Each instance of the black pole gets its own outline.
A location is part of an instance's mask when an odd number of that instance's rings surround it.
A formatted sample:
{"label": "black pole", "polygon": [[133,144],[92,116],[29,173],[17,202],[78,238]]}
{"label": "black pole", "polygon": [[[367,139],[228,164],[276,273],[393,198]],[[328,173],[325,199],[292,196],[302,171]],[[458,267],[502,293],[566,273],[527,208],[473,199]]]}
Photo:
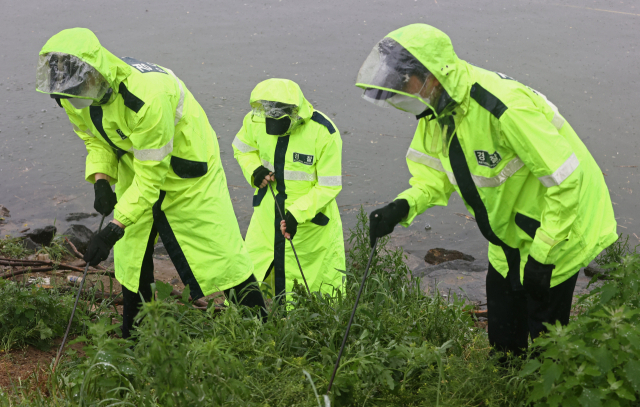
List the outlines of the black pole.
{"label": "black pole", "polygon": [[[83,275],[75,301],[69,321],[66,331],[59,349],[53,366],[53,370],[55,370],[60,358],[70,330],[74,316],[77,306],[79,298],[82,292],[83,285],[89,268],[89,264],[87,261],[84,271]],[[98,233],[100,233],[106,215],[103,215],[99,226]]]}
{"label": "black pole", "polygon": [[376,238],[368,260],[368,261],[356,299],[343,339],[336,363],[327,389],[327,394],[329,394],[338,369],[339,365],[346,343],[355,314],[365,283],[368,273],[374,254],[376,250],[378,239]]}
{"label": "black pole", "polygon": [[[290,243],[300,271],[305,285],[309,294],[311,294],[310,291],[307,281],[304,274],[302,270],[301,264],[298,257],[291,239],[287,239]],[[276,196],[270,182],[268,182],[269,187],[273,196],[274,202],[275,202],[279,212],[281,219],[284,220],[283,212],[282,211],[276,199]]]}

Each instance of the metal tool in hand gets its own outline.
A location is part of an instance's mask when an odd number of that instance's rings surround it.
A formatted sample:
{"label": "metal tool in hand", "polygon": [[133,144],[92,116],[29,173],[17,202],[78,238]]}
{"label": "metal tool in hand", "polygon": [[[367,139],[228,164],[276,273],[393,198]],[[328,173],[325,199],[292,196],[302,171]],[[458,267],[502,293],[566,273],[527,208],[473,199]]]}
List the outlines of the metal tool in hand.
{"label": "metal tool in hand", "polygon": [[374,242],[362,280],[356,299],[345,333],[343,339],[336,363],[327,389],[327,394],[329,394],[338,369],[339,365],[345,346],[355,314],[366,280],[371,263],[377,247],[378,238],[376,238]]}
{"label": "metal tool in hand", "polygon": [[[304,274],[299,260],[293,244],[291,239],[287,239],[290,243],[295,257],[300,271],[305,285],[309,294],[311,294],[310,291],[307,281]],[[276,195],[275,194],[272,186],[270,182],[268,182],[269,187],[273,196],[274,202],[275,202],[279,212],[281,219],[284,220],[284,215],[276,199]]]}
{"label": "metal tool in hand", "polygon": [[[83,286],[85,281],[89,266],[89,262],[87,262],[83,274],[76,297],[75,301],[69,321],[67,328],[59,349],[53,366],[53,370],[55,370],[63,351],[72,323],[77,306],[80,295],[81,295]],[[103,224],[106,215],[103,215],[98,229],[98,234],[101,231]]]}

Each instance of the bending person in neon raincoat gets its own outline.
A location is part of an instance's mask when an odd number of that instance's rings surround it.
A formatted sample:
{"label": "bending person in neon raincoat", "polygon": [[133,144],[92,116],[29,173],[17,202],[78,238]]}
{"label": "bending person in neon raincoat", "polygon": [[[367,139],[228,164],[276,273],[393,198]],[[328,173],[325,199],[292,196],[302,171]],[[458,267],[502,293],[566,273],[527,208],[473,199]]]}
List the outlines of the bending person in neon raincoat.
{"label": "bending person in neon raincoat", "polygon": [[[291,247],[285,242],[284,231],[294,244],[310,290],[328,292],[342,285],[342,273],[337,271],[346,268],[342,226],[338,207],[335,199],[341,190],[341,139],[338,129],[325,115],[313,109],[296,83],[283,79],[269,79],[258,84],[251,93],[250,100],[252,111],[245,116],[242,127],[233,142],[234,154],[247,180],[256,190],[253,200],[254,211],[245,240],[259,281],[267,280],[276,296],[292,291],[294,280],[304,283]],[[283,223],[269,189],[268,182],[272,182],[278,203],[286,215]]]}
{"label": "bending person in neon raincoat", "polygon": [[417,215],[435,205],[446,206],[452,192],[458,192],[475,218],[480,230],[489,243],[489,268],[486,280],[489,317],[489,341],[496,349],[521,354],[527,348],[529,334],[533,340],[544,330],[543,322],[568,324],[577,272],[617,239],[616,224],[608,191],[601,171],[590,153],[566,120],[545,96],[505,75],[470,65],[457,57],[448,36],[434,27],[416,23],[394,31],[378,43],[360,69],[356,85],[364,89],[363,97],[374,104],[394,107],[415,115],[419,121],[415,135],[407,154],[411,188],[403,192],[390,204],[371,213],[371,241],[390,233],[396,224],[409,225]]}
{"label": "bending person in neon raincoat", "polygon": [[[88,153],[86,161],[86,180],[94,184],[96,210],[106,216],[114,210],[114,220],[93,237],[85,254],[85,260],[93,266],[105,259],[114,246],[115,275],[123,287],[124,306],[123,321],[123,337],[129,337],[142,297],[148,302],[151,298],[150,284],[154,281],[152,254],[155,240],[159,234],[184,284],[188,286],[193,299],[236,287],[238,291],[255,281],[252,264],[243,242],[233,210],[219,154],[217,139],[203,110],[181,80],[169,69],[130,58],[118,58],[102,47],[95,35],[88,29],[74,28],[55,34],[41,49],[37,73],[37,91],[51,95],[67,113],[76,133],[85,143]],[[256,287],[245,296],[244,304],[265,306],[261,295]],[[116,184],[115,195],[111,189],[112,184]]]}

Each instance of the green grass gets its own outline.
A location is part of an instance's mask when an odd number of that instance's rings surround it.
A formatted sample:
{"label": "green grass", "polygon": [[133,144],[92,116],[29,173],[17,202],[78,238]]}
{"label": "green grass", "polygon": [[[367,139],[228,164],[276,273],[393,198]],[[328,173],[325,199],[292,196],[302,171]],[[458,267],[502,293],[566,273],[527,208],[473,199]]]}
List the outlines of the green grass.
{"label": "green grass", "polygon": [[[269,309],[269,321],[261,325],[254,310],[233,306],[218,314],[211,307],[204,313],[166,296],[168,286],[157,282],[158,299],[144,305],[135,345],[119,338],[119,324],[112,324],[112,316],[94,312],[80,341],[85,343],[85,357],[80,357],[71,351],[57,371],[50,373],[45,393],[34,390],[29,382],[17,386],[8,394],[0,395],[0,406],[28,405],[59,406],[190,406],[213,405],[246,406],[327,406],[323,398],[369,254],[367,216],[361,211],[356,229],[352,231],[345,284],[330,295],[308,294],[302,286],[297,286],[289,304]],[[601,371],[591,370],[593,381],[583,381],[577,389],[567,382],[581,366],[580,353],[559,355],[556,351],[563,342],[569,350],[581,339],[586,350],[614,344],[584,341],[588,334],[615,328],[601,324],[618,322],[628,328],[636,316],[635,312],[604,316],[597,314],[611,308],[637,309],[639,261],[624,256],[625,267],[617,267],[612,280],[589,297],[585,313],[565,329],[554,329],[535,343],[540,357],[525,361],[516,360],[508,370],[497,366],[497,356],[491,356],[486,333],[475,327],[462,301],[423,295],[419,279],[413,279],[402,261],[402,251],[388,249],[384,238],[380,243],[355,319],[329,401],[334,406],[475,406],[570,405],[574,400],[585,401],[588,397],[627,379],[615,375],[637,366],[632,361],[640,354],[630,343],[619,340],[619,348],[611,351],[614,358],[626,351],[626,358],[611,378]],[[624,402],[625,389],[634,387],[633,376],[618,387]],[[563,365],[562,375],[552,365]]]}

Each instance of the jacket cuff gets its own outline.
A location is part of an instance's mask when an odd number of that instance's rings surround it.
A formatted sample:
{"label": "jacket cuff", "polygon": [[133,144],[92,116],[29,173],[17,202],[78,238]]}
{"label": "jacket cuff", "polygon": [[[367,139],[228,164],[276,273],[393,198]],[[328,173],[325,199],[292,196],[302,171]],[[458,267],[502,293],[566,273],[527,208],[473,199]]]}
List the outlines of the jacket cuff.
{"label": "jacket cuff", "polygon": [[115,210],[114,208],[114,219],[118,221],[127,227],[135,223],[134,221],[133,221],[118,209],[117,210],[117,205]]}
{"label": "jacket cuff", "polygon": [[535,260],[543,264],[555,264],[555,259],[552,258],[551,253],[552,249],[563,241],[557,241],[552,239],[542,232],[543,231],[538,230],[529,251],[529,255]]}
{"label": "jacket cuff", "polygon": [[416,216],[419,214],[417,208],[417,202],[415,198],[412,193],[413,188],[406,190],[398,195],[394,200],[394,201],[402,199],[406,200],[409,206],[409,211],[407,215],[399,224],[405,227],[410,226]]}
{"label": "jacket cuff", "polygon": [[118,161],[115,155],[111,153],[93,153],[88,156],[86,161],[85,178],[89,183],[95,183],[95,173],[104,173],[110,177],[110,185],[117,183],[118,167]]}

